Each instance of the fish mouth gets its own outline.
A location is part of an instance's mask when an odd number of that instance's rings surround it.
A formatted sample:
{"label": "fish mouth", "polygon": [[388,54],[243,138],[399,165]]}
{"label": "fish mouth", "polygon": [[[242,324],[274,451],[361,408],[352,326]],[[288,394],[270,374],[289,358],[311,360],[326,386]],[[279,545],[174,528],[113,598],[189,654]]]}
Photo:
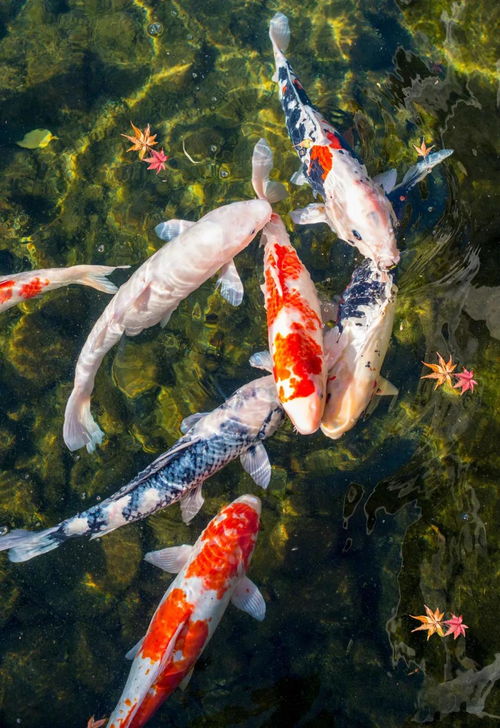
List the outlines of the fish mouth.
{"label": "fish mouth", "polygon": [[241,503],[245,504],[249,506],[260,515],[261,511],[261,500],[256,495],[246,494],[236,499],[235,503]]}

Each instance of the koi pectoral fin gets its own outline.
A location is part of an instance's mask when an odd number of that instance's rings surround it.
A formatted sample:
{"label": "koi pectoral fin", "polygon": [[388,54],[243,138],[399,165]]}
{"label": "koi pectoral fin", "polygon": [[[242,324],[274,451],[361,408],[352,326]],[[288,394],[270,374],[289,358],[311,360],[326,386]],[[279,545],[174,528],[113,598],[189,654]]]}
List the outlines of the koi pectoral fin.
{"label": "koi pectoral fin", "polygon": [[329,222],[325,210],[324,204],[318,203],[312,203],[305,208],[298,209],[291,212],[290,216],[294,223],[299,225],[323,223],[329,224]]}
{"label": "koi pectoral fin", "polygon": [[284,199],[288,196],[288,192],[285,186],[281,183],[277,181],[273,180],[268,180],[265,185],[265,198],[272,204],[280,201]]}
{"label": "koi pectoral fin", "polygon": [[186,690],[187,687],[190,681],[194,671],[194,665],[179,684],[179,687],[182,691]]}
{"label": "koi pectoral fin", "polygon": [[204,499],[202,495],[202,484],[189,491],[187,495],[180,502],[181,511],[183,523],[189,524],[190,522],[199,511],[204,503]]}
{"label": "koi pectoral fin", "polygon": [[380,376],[376,393],[376,395],[383,396],[387,395],[392,396],[399,394],[399,390],[394,385],[384,378]]}
{"label": "koi pectoral fin", "polygon": [[308,184],[307,178],[303,170],[303,165],[301,165],[299,169],[290,177],[290,182],[295,185],[300,186]]}
{"label": "koi pectoral fin", "polygon": [[247,576],[241,578],[236,586],[231,599],[232,604],[236,607],[247,613],[259,621],[264,621],[266,610],[266,603],[259,589]]}
{"label": "koi pectoral fin", "polygon": [[180,425],[180,429],[183,434],[186,434],[197,422],[208,414],[208,412],[202,412],[198,413],[192,414],[183,419]]}
{"label": "koi pectoral fin", "polygon": [[243,299],[244,291],[242,282],[240,278],[233,260],[222,267],[217,283],[218,287],[220,284],[220,292],[224,299],[234,306],[239,306]]}
{"label": "koi pectoral fin", "polygon": [[256,368],[262,369],[266,371],[272,372],[273,368],[273,364],[270,353],[268,350],[258,352],[254,353],[249,359],[250,365]]}
{"label": "koi pectoral fin", "polygon": [[173,547],[168,547],[160,550],[149,552],[145,555],[144,560],[161,569],[169,573],[178,573],[186,563],[190,556],[193,548],[191,545],[183,544],[184,545]]}
{"label": "koi pectoral fin", "polygon": [[397,178],[397,172],[395,168],[391,168],[385,172],[377,175],[373,178],[373,181],[381,186],[386,194],[392,191],[396,184]]}
{"label": "koi pectoral fin", "polygon": [[125,659],[129,660],[133,660],[141,648],[144,640],[144,638],[141,638],[125,655]]}
{"label": "koi pectoral fin", "polygon": [[193,226],[195,223],[191,221],[176,219],[171,219],[171,220],[159,223],[154,229],[157,236],[162,240],[169,241],[183,233],[186,230]]}
{"label": "koi pectoral fin", "polygon": [[255,483],[263,488],[267,488],[269,484],[271,476],[271,465],[265,447],[261,443],[252,446],[240,456],[242,466],[247,473],[251,476]]}

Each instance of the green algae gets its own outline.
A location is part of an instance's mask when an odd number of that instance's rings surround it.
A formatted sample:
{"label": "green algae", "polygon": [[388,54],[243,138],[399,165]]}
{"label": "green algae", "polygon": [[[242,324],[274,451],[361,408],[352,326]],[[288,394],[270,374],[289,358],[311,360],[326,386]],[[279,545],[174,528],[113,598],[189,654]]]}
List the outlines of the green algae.
{"label": "green algae", "polygon": [[[411,145],[420,141],[455,148],[455,155],[422,184],[406,215],[394,337],[383,372],[401,389],[398,399],[380,398],[375,409],[339,441],[298,437],[287,425],[268,443],[274,473],[263,507],[263,526],[250,574],[268,603],[267,620],[257,627],[231,609],[201,660],[186,695],[174,695],[155,719],[155,725],[196,726],[271,725],[394,727],[428,719],[442,726],[474,726],[480,713],[500,714],[496,681],[498,539],[495,477],[498,473],[498,342],[470,304],[476,288],[493,288],[498,210],[493,195],[497,80],[491,2],[379,3],[376,14],[366,2],[287,2],[278,5],[291,19],[290,58],[311,97],[328,118],[341,119],[373,174],[395,165],[400,175],[416,159]],[[162,3],[34,1],[0,7],[0,91],[5,123],[1,128],[0,273],[75,263],[138,264],[159,247],[152,228],[170,217],[195,219],[221,203],[253,196],[249,180],[252,144],[265,135],[275,151],[276,177],[286,181],[299,164],[285,133],[275,87],[267,25],[276,3]],[[237,258],[245,289],[244,305],[232,310],[208,282],[179,307],[165,331],[157,327],[119,345],[105,360],[97,378],[92,408],[108,437],[97,454],[68,454],[61,439],[62,418],[78,351],[107,301],[106,296],[71,287],[3,313],[0,334],[0,522],[13,527],[45,527],[111,494],[179,437],[179,421],[192,412],[209,410],[257,373],[246,364],[250,354],[266,347],[259,252],[255,244]],[[177,506],[93,543],[71,544],[30,564],[0,566],[1,609],[0,722],[7,727],[84,725],[89,715],[109,715],[129,669],[122,656],[140,637],[169,580],[140,560],[148,549],[193,542],[207,519],[232,497],[256,488],[235,462],[205,485],[206,507],[190,528],[182,524]],[[296,246],[325,297],[340,292],[348,280],[355,256],[322,227],[292,230]],[[437,350],[477,372],[479,391],[461,397],[418,380]],[[424,640],[407,615],[421,613],[423,604],[463,614],[469,630],[466,640]],[[171,160],[158,178],[125,149],[130,120],[142,127],[149,122]],[[43,148],[25,151],[14,144],[34,127],[51,129],[58,138]],[[289,186],[290,197],[276,209],[283,212],[311,201],[310,191]],[[487,690],[482,704],[472,689],[477,674]],[[150,22],[161,21],[164,33],[152,39],[146,31]]]}

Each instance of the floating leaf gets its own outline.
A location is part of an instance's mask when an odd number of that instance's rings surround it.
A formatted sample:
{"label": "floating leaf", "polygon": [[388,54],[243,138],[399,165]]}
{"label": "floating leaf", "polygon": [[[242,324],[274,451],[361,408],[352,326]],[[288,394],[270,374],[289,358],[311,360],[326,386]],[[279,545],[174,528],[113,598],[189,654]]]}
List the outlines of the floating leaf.
{"label": "floating leaf", "polygon": [[46,129],[35,129],[25,134],[22,140],[16,142],[17,145],[25,148],[32,149],[43,148],[47,146],[53,139],[57,139],[57,137],[53,135],[51,131]]}

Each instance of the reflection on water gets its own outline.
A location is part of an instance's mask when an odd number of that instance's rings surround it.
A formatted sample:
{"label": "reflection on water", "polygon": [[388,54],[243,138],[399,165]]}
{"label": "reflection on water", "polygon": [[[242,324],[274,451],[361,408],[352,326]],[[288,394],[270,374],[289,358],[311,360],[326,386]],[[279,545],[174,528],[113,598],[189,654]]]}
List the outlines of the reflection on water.
{"label": "reflection on water", "polygon": [[[138,264],[160,246],[153,226],[167,218],[195,219],[221,203],[251,197],[250,160],[253,144],[264,135],[275,151],[277,174],[284,181],[297,169],[296,156],[288,141],[274,83],[267,23],[277,8],[290,16],[292,33],[289,55],[311,98],[352,140],[373,175],[395,166],[400,176],[415,160],[412,144],[424,139],[456,152],[412,191],[401,229],[402,260],[396,274],[399,293],[393,339],[382,373],[401,390],[397,400],[379,400],[357,427],[333,444],[320,435],[299,438],[287,424],[268,442],[274,476],[263,503],[263,525],[250,574],[268,601],[267,619],[256,627],[245,614],[229,609],[185,692],[175,693],[152,721],[151,726],[284,726],[359,728],[412,726],[413,721],[452,726],[486,725],[500,715],[496,574],[499,569],[495,512],[498,456],[497,384],[499,301],[494,265],[498,242],[498,207],[494,199],[497,87],[491,0],[463,3],[379,2],[376,9],[364,1],[291,2],[167,2],[33,0],[0,6],[0,145],[0,274],[79,263]],[[156,327],[121,343],[105,360],[97,378],[94,401],[97,415],[109,437],[95,455],[68,453],[61,439],[62,418],[78,351],[106,302],[104,295],[72,286],[2,313],[0,332],[0,526],[45,528],[116,490],[179,437],[179,421],[189,413],[211,409],[254,374],[247,357],[266,346],[261,290],[261,253],[256,242],[237,258],[246,298],[238,310],[226,305],[210,281],[182,303],[165,330]],[[0,556],[0,725],[32,728],[84,726],[89,715],[110,715],[130,667],[123,655],[140,637],[169,580],[141,560],[146,550],[193,541],[222,504],[255,487],[235,462],[205,485],[206,506],[190,527],[183,525],[176,506],[94,543],[69,544],[28,564],[13,565]],[[357,261],[354,251],[335,241],[325,225],[293,229],[292,238],[325,299],[343,290]],[[477,373],[478,391],[459,397],[419,380],[423,365],[437,350]],[[149,122],[170,156],[167,171],[157,176],[124,152],[130,120],[142,127]],[[464,615],[469,633],[456,641],[413,634],[409,614],[421,614],[423,604]],[[44,148],[29,150],[14,144],[36,127],[57,136]],[[283,213],[311,202],[309,190],[290,186],[290,197],[276,208]]]}

